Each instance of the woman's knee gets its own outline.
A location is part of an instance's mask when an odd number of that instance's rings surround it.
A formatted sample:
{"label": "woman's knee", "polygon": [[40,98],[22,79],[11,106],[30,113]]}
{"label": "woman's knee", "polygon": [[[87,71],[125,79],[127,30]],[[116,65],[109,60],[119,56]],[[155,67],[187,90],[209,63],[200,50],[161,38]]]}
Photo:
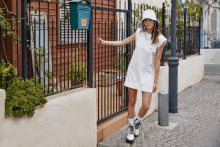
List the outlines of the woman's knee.
{"label": "woman's knee", "polygon": [[137,99],[133,100],[129,100],[129,104],[127,105],[134,106],[135,106],[136,100]]}

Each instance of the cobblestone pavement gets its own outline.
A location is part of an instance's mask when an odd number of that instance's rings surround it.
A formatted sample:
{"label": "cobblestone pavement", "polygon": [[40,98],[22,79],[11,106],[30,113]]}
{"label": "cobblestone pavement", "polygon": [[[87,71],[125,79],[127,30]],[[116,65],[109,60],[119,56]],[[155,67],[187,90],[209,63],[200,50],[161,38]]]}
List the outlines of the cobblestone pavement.
{"label": "cobblestone pavement", "polygon": [[[141,147],[202,147],[220,147],[220,76],[215,76],[205,75],[204,80],[187,89],[178,95],[178,113],[169,113],[169,123],[178,123],[174,129],[168,129],[160,128],[141,144]],[[149,119],[150,122],[158,121],[158,112],[155,111],[153,115]]]}

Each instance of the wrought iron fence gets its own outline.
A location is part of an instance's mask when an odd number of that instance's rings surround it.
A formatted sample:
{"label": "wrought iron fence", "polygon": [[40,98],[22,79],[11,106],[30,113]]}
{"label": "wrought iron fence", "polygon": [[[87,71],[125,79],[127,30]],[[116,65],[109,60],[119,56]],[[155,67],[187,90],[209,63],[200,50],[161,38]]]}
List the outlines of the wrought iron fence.
{"label": "wrought iron fence", "polygon": [[[15,19],[10,20],[7,28],[0,27],[0,57],[6,64],[6,68],[8,62],[12,64],[16,67],[18,72],[17,77],[20,77],[27,73],[27,79],[34,78],[36,83],[40,83],[44,84],[44,95],[46,96],[67,90],[82,87],[93,87],[97,89],[97,122],[98,124],[122,112],[127,110],[129,97],[128,90],[123,84],[130,59],[135,48],[135,42],[121,47],[98,45],[96,40],[100,37],[105,40],[114,41],[121,41],[133,34],[140,25],[139,22],[141,20],[144,10],[149,9],[153,9],[156,13],[158,20],[160,20],[160,26],[162,33],[168,40],[162,55],[161,62],[164,63],[164,59],[170,55],[171,45],[171,23],[169,19],[171,16],[170,10],[165,10],[164,6],[161,8],[151,7],[147,5],[125,2],[123,4],[119,0],[117,5],[115,0],[111,1],[105,0],[98,1],[94,0],[92,2],[90,24],[90,28],[85,30],[77,29],[73,30],[70,26],[71,22],[69,18],[69,0],[53,0],[49,1],[35,0],[28,1],[27,9],[26,25],[21,18],[22,14],[21,4],[19,0],[10,1],[4,0],[6,5],[13,9],[9,10],[15,12]],[[200,52],[199,51],[199,26],[186,26],[186,22],[185,25],[177,28],[177,52],[180,57]],[[178,22],[185,22],[190,19],[184,13]],[[14,38],[6,35],[8,30],[14,30]],[[26,55],[24,49],[26,45],[21,39],[27,38],[27,50]],[[5,15],[4,18],[11,19],[11,15]],[[7,14],[8,9],[4,8],[5,14]]]}
{"label": "wrought iron fence", "polygon": [[[184,10],[180,11],[177,11],[176,26],[176,55],[180,58],[185,58],[190,55],[199,53],[200,51],[200,19],[198,22],[194,21],[191,21],[191,16],[187,14]],[[132,9],[133,7],[132,14],[132,32],[133,34],[136,30],[136,29],[141,27],[140,21],[143,15],[143,11],[147,9],[151,9],[155,11],[157,19],[159,20],[161,33],[162,34],[167,38],[167,42],[164,48],[163,53],[161,57],[161,62],[164,66],[164,62],[168,62],[168,59],[171,54],[171,11],[170,9],[166,9],[164,4],[161,8],[153,7],[155,6],[150,6],[147,4],[138,4],[134,3]],[[135,49],[135,43],[134,43],[131,49]]]}
{"label": "wrought iron fence", "polygon": [[[5,35],[9,31],[6,27],[2,28],[0,35],[2,39],[1,58],[7,63],[13,64],[17,69],[17,77],[21,77],[27,72],[26,79],[35,78],[35,82],[44,84],[44,92],[45,96],[55,93],[70,89],[72,89],[86,85],[87,73],[87,30],[71,29],[70,24],[70,19],[66,17],[69,12],[68,0],[63,0],[59,1],[55,0],[48,1],[36,0],[29,0],[27,6],[27,16],[25,20],[27,21],[26,30],[23,28],[22,15],[21,2],[18,0],[14,0],[15,4],[13,1],[4,1],[7,7],[3,7],[6,15],[5,16],[8,19],[12,18],[10,25],[11,30],[15,31],[14,35],[17,39],[13,41],[14,38],[9,36],[5,37]],[[23,38],[27,38],[26,56],[24,53],[24,45]],[[14,20],[11,15],[6,16],[10,12],[15,12]],[[13,10],[8,10],[9,7],[13,6]],[[26,65],[26,69],[22,69],[24,64]]]}
{"label": "wrought iron fence", "polygon": [[201,41],[202,47],[200,48],[207,49],[213,49],[218,48],[219,50],[220,46],[220,33],[215,32],[211,32],[204,29],[202,32],[201,40],[202,42]]}

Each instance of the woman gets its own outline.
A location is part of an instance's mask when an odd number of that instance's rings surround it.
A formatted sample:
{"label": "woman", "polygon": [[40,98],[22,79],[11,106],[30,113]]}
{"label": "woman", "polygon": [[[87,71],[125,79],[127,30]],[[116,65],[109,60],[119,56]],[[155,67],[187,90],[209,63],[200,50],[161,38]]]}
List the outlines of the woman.
{"label": "woman", "polygon": [[[157,89],[158,76],[160,67],[160,60],[164,45],[166,44],[167,39],[160,33],[158,20],[156,19],[156,15],[154,11],[149,9],[143,12],[143,19],[141,20],[142,28],[138,28],[135,33],[131,36],[127,38],[122,41],[105,41],[98,37],[98,42],[99,44],[115,46],[122,46],[131,43],[136,40],[136,47],[133,53],[133,55],[129,64],[125,81],[124,86],[128,87],[129,97],[128,112],[128,116],[130,131],[127,136],[126,142],[130,143],[134,143],[134,136],[139,136],[139,126],[141,126],[142,119],[145,115],[150,107],[151,100],[152,96],[152,92],[154,93]],[[137,117],[134,117],[134,113],[137,94],[137,90],[142,90],[142,106],[140,109]]]}

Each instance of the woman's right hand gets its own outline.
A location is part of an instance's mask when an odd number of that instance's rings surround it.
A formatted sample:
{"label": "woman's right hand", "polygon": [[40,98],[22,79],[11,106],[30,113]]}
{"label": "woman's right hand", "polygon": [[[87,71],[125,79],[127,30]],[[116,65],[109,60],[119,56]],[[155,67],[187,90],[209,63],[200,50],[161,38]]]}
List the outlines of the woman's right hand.
{"label": "woman's right hand", "polygon": [[99,45],[100,44],[105,44],[103,43],[104,41],[100,38],[97,39]]}

